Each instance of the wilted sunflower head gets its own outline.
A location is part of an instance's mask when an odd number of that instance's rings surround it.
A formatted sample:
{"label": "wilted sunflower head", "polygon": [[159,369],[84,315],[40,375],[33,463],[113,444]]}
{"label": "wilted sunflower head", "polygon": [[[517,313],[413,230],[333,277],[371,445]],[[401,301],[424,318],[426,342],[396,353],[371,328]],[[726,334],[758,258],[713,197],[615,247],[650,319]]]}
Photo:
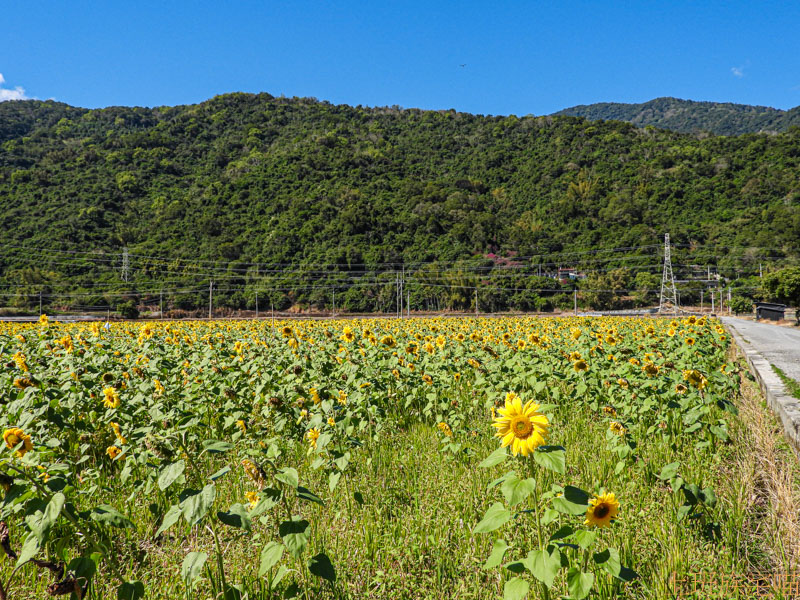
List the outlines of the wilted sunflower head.
{"label": "wilted sunflower head", "polygon": [[18,448],[15,454],[18,457],[23,457],[28,451],[32,450],[33,447],[30,435],[26,434],[21,428],[14,427],[4,431],[3,435],[3,439],[8,449]]}
{"label": "wilted sunflower head", "polygon": [[609,426],[609,430],[613,433],[617,435],[621,436],[625,435],[626,431],[627,431],[625,427],[620,423],[616,421],[612,421]]}
{"label": "wilted sunflower head", "polygon": [[659,371],[660,370],[658,366],[651,362],[647,362],[643,367],[643,371],[649,376],[654,376],[658,375]]}

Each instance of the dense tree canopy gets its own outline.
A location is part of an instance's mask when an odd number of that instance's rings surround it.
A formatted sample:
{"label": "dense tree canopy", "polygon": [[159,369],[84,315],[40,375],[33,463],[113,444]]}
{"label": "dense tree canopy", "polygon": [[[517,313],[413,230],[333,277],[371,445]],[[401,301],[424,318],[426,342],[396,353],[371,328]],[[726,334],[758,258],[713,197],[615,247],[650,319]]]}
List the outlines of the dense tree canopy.
{"label": "dense tree canopy", "polygon": [[[450,294],[444,305],[469,306],[475,294],[469,288],[488,282],[508,290],[502,297],[481,296],[479,303],[541,302],[523,290],[544,288],[532,275],[578,261],[556,253],[623,247],[655,264],[665,231],[672,235],[678,261],[757,271],[761,261],[776,265],[797,257],[800,235],[800,127],[778,135],[753,134],[729,137],[687,135],[614,121],[592,122],[577,117],[483,116],[447,111],[339,106],[315,100],[234,93],[191,106],[84,110],[53,102],[25,101],[0,103],[0,286],[9,293],[87,293],[85,304],[109,302],[108,292],[171,289],[170,303],[188,307],[204,302],[210,278],[218,283],[220,303],[252,307],[256,289],[269,289],[280,304],[319,302],[331,293],[320,285],[339,285],[341,302],[353,309],[388,308],[392,301],[372,281],[392,289],[400,266],[425,264],[427,281]],[[122,247],[131,251],[129,282],[120,281]],[[648,289],[652,281],[630,279],[629,288]],[[607,271],[630,263],[602,262]],[[423,303],[424,290],[408,288]],[[509,265],[513,274],[492,279]]]}

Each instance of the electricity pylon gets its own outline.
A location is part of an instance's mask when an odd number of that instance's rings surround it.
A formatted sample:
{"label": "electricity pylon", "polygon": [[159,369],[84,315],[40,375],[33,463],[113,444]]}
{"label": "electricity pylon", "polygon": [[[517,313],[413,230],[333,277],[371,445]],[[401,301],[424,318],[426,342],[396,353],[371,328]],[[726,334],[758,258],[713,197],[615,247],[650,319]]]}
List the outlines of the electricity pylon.
{"label": "electricity pylon", "polygon": [[671,261],[669,235],[668,232],[665,237],[664,263],[658,313],[676,313],[679,309],[676,290]]}

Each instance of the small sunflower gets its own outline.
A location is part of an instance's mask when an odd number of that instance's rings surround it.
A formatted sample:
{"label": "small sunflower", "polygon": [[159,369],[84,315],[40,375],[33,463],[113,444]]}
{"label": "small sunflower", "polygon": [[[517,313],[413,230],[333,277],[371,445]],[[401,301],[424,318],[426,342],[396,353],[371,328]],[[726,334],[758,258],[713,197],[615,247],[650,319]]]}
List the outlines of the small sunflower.
{"label": "small sunflower", "polygon": [[600,527],[605,527],[609,526],[612,520],[617,516],[620,504],[616,499],[614,493],[605,493],[591,499],[587,510],[585,524]]}
{"label": "small sunflower", "polygon": [[441,422],[437,424],[438,429],[440,429],[446,436],[451,437],[452,435],[452,431],[448,424],[444,422]]}
{"label": "small sunflower", "polygon": [[320,431],[316,428],[312,428],[305,434],[310,443],[311,447],[316,448],[317,442],[320,435]]}
{"label": "small sunflower", "polygon": [[249,508],[252,509],[258,504],[259,500],[259,493],[252,491],[245,492],[245,496],[249,504]]}
{"label": "small sunflower", "polygon": [[498,430],[494,435],[502,439],[502,447],[510,446],[514,456],[521,454],[526,457],[538,447],[544,444],[548,432],[549,422],[546,416],[538,412],[539,405],[531,401],[526,402],[523,407],[522,401],[518,396],[509,394],[506,399],[505,406],[498,410],[499,415],[491,425]]}
{"label": "small sunflower", "polygon": [[117,390],[111,387],[108,387],[103,390],[104,397],[103,401],[104,405],[108,408],[115,408],[119,407],[120,403],[120,398]]}
{"label": "small sunflower", "polygon": [[109,446],[106,450],[106,453],[109,457],[112,461],[113,460],[123,451],[115,445],[111,445],[113,446]]}

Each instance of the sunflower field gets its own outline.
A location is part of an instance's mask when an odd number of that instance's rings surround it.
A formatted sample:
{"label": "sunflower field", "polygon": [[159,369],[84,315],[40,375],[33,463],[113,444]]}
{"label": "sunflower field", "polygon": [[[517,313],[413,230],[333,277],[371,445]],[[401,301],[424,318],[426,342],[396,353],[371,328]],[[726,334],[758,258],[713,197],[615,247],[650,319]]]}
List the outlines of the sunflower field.
{"label": "sunflower field", "polygon": [[44,318],[33,324],[0,324],[2,450],[0,456],[0,598],[225,598],[677,598],[676,578],[690,573],[741,574],[780,566],[779,540],[759,535],[767,510],[752,499],[736,460],[750,452],[738,408],[743,377],[723,328],[715,319],[531,318],[167,322],[61,324]]}

